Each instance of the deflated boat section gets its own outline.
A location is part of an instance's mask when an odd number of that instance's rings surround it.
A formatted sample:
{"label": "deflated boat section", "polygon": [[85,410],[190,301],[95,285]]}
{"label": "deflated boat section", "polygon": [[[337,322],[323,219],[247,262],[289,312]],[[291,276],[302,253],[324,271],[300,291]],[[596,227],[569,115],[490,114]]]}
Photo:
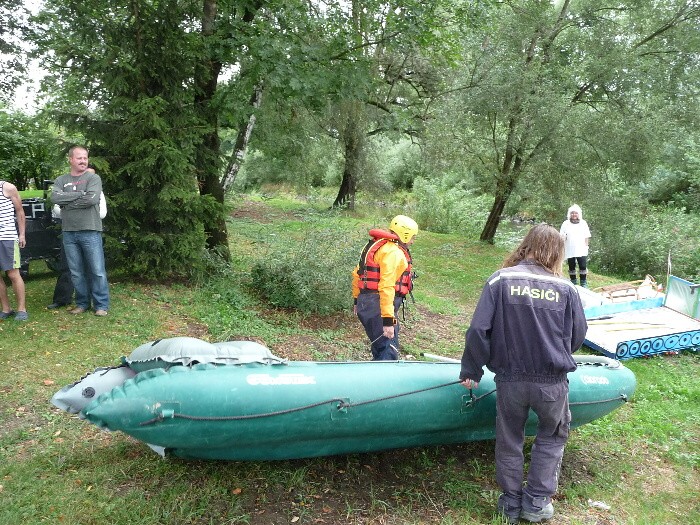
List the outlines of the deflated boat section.
{"label": "deflated boat section", "polygon": [[138,372],[158,368],[165,368],[175,365],[191,366],[200,363],[211,363],[225,365],[243,364],[252,362],[269,363],[284,361],[271,353],[268,348],[254,341],[237,341],[210,343],[193,337],[176,337],[172,338],[160,339],[146,343],[138,347],[127,357],[123,357],[121,361]]}
{"label": "deflated boat section", "polygon": [[71,414],[80,414],[85,407],[102,394],[107,392],[143,371],[174,366],[192,366],[199,363],[211,363],[219,365],[239,365],[250,363],[282,364],[287,361],[273,355],[267,347],[252,341],[236,341],[212,343],[189,337],[178,337],[166,339],[161,339],[141,345],[132,352],[129,357],[122,357],[122,366],[110,367],[100,367],[73,383],[64,387],[51,398],[51,404]]}

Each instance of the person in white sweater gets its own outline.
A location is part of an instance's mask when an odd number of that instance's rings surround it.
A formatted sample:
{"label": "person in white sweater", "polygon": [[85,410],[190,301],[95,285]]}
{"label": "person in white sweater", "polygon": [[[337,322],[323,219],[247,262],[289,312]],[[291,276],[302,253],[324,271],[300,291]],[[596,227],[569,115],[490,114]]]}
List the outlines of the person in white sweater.
{"label": "person in white sweater", "polygon": [[578,265],[578,274],[580,278],[580,286],[587,288],[587,260],[589,252],[589,245],[591,237],[591,233],[588,224],[583,218],[580,206],[574,204],[568,209],[567,218],[562,224],[560,229],[560,233],[564,239],[565,245],[565,258],[567,259],[569,276],[572,283],[577,284],[576,266]]}

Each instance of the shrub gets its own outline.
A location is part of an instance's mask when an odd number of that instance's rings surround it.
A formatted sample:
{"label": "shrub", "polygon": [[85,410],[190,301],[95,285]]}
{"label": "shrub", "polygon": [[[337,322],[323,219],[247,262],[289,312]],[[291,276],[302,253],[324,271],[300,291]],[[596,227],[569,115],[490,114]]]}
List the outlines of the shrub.
{"label": "shrub", "polygon": [[373,178],[388,182],[393,190],[412,190],[415,178],[421,174],[421,157],[419,147],[409,140],[404,139],[394,142],[387,139],[375,138],[372,153],[372,160],[376,168]]}
{"label": "shrub", "polygon": [[486,195],[478,196],[446,179],[435,181],[422,178],[417,178],[414,183],[414,195],[416,202],[416,220],[421,228],[438,233],[447,233],[458,232],[470,237],[478,237],[487,217],[492,198]]}
{"label": "shrub", "polygon": [[697,232],[700,228],[700,216],[669,207],[654,207],[646,205],[642,201],[636,206],[608,201],[606,206],[598,208],[588,219],[594,232],[591,254],[592,263],[598,271],[616,274],[637,279],[648,273],[658,278],[667,274],[669,251],[671,255],[673,274],[692,281],[697,281],[700,276],[700,254],[696,247]]}
{"label": "shrub", "polygon": [[357,263],[362,245],[362,239],[359,233],[349,239],[346,231],[336,228],[325,228],[315,232],[312,237],[306,237],[301,240],[283,243],[275,248],[270,255],[255,262],[251,271],[252,286],[271,304],[279,307],[294,308],[306,313],[319,313],[324,314],[349,308],[352,303],[350,284],[350,273]]}

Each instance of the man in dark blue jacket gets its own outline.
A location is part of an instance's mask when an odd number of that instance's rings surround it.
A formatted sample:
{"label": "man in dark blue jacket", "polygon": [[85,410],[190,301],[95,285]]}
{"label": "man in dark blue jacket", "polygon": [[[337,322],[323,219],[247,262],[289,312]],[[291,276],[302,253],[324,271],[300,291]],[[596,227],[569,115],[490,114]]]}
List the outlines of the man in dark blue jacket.
{"label": "man in dark blue jacket", "polygon": [[[551,518],[554,512],[551,500],[557,489],[558,477],[571,419],[568,402],[568,373],[577,369],[572,354],[583,344],[587,326],[581,302],[575,287],[560,276],[564,254],[564,241],[557,230],[545,223],[533,227],[518,247],[506,260],[503,268],[489,278],[483,290],[468,330],[461,365],[460,379],[466,388],[476,388],[483,374],[483,366],[494,372],[497,388],[496,467],[497,480],[503,492],[499,498],[498,509],[512,523],[517,523],[519,517],[534,523]],[[523,488],[524,468],[524,429],[530,408],[538,415],[538,430],[532,448],[527,483]]]}

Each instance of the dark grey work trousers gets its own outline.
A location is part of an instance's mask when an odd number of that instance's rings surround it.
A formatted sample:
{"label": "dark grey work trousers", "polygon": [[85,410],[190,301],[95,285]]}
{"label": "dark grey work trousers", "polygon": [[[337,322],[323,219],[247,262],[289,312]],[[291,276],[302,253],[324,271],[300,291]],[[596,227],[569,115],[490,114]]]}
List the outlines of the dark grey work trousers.
{"label": "dark grey work trousers", "polygon": [[[566,381],[550,384],[516,381],[497,381],[496,463],[497,481],[503,493],[499,501],[503,507],[516,510],[521,508],[529,512],[537,512],[549,504],[557,489],[559,472],[566,442],[568,438],[571,418],[568,400],[569,385]],[[531,451],[531,458],[526,485],[523,489],[524,467],[524,430],[530,408],[538,417],[537,433]]]}
{"label": "dark grey work trousers", "polygon": [[[364,328],[366,333],[370,340],[373,360],[399,360],[399,326],[398,322],[394,326],[394,338],[388,340],[383,334],[383,324],[380,307],[379,293],[360,293],[357,300],[357,315]],[[394,303],[394,317],[397,318],[398,311],[403,301],[403,297],[399,296],[395,296]]]}

